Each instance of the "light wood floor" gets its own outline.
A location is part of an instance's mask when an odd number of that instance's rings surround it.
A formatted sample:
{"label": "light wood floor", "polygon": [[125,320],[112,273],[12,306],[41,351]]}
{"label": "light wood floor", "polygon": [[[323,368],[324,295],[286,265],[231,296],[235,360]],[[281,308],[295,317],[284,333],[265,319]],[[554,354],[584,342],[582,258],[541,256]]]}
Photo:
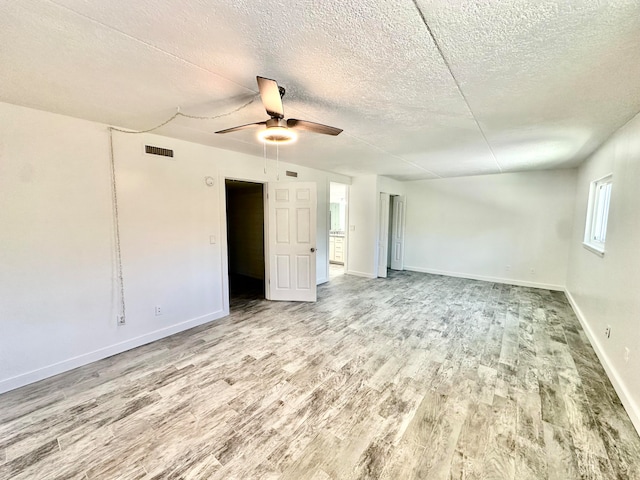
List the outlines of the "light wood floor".
{"label": "light wood floor", "polygon": [[234,303],[230,317],[0,396],[0,478],[5,479],[375,479],[640,479],[640,440],[562,293],[408,272],[392,272],[389,279],[369,280],[342,274],[320,288],[317,304],[272,303],[257,299]]}

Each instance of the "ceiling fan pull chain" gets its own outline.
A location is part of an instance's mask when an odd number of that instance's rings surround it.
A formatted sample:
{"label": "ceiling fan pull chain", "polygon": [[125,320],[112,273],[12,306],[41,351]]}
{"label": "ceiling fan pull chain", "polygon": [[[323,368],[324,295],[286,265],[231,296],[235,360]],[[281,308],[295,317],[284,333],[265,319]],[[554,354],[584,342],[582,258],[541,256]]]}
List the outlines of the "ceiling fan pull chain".
{"label": "ceiling fan pull chain", "polygon": [[280,145],[276,144],[276,178],[278,182],[279,180],[279,146]]}
{"label": "ceiling fan pull chain", "polygon": [[264,173],[266,176],[267,172],[267,160],[266,147],[266,143],[263,143],[263,147],[264,167]]}

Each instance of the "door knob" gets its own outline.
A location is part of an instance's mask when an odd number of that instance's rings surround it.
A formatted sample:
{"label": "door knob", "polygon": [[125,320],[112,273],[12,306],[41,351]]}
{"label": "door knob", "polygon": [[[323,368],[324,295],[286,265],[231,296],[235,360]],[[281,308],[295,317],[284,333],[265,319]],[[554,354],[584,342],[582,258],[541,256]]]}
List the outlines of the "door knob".
{"label": "door knob", "polygon": [[312,247],[310,250],[312,253],[316,251],[316,249]]}

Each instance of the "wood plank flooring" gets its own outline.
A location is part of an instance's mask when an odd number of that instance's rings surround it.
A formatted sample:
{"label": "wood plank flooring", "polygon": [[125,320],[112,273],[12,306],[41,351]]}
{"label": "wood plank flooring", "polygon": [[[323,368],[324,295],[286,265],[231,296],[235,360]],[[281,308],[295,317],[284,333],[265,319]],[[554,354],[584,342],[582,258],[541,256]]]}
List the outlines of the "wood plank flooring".
{"label": "wood plank flooring", "polygon": [[391,272],[389,279],[370,280],[343,275],[320,287],[317,304],[280,303],[246,299],[234,303],[229,317],[0,396],[0,479],[431,479],[640,479],[640,440],[562,293],[409,272]]}

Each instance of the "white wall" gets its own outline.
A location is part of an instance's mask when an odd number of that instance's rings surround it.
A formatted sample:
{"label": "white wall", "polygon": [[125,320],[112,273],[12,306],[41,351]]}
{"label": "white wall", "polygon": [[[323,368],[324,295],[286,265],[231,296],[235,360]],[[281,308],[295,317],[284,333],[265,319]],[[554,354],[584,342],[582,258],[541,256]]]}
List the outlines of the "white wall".
{"label": "white wall", "polygon": [[[126,340],[125,330],[116,331],[115,324],[116,309],[114,300],[113,241],[108,154],[108,139],[104,126],[12,106],[0,103],[0,392],[41,377],[34,374],[27,379],[11,378]],[[40,376],[58,372],[54,367]]]}
{"label": "white wall", "polygon": [[[223,316],[226,312],[226,265],[224,229],[224,177],[264,182],[277,180],[272,161],[265,176],[262,159],[159,136],[115,134],[115,153],[119,195],[127,325],[116,327],[117,297],[107,126],[100,124],[0,103],[0,392],[5,391]],[[315,181],[318,188],[318,282],[328,279],[327,209],[329,181],[350,183],[350,178],[281,162],[280,168],[299,172],[298,181]],[[143,144],[148,143],[175,149],[174,160],[144,155]],[[205,175],[217,179],[213,188],[205,185]],[[164,313],[158,317],[154,315],[154,305],[161,305]],[[217,244],[209,244],[210,234],[218,238]]]}
{"label": "white wall", "polygon": [[554,289],[564,289],[568,254],[573,221],[576,170],[555,170],[406,182],[407,210],[405,241],[405,269]]}
{"label": "white wall", "polygon": [[377,231],[377,216],[378,202],[377,185],[378,177],[374,175],[353,177],[349,192],[349,212],[348,255],[345,273],[372,278],[376,278],[377,247],[376,243]]}
{"label": "white wall", "polygon": [[[624,127],[580,167],[577,186],[574,230],[572,238],[567,281],[568,295],[619,395],[638,431],[640,430],[640,335],[640,117],[636,117]],[[590,182],[613,172],[613,181],[605,253],[603,258],[582,247]],[[608,324],[612,327],[611,337],[606,339],[603,332]],[[628,363],[624,360],[624,347],[630,348],[630,359]]]}

